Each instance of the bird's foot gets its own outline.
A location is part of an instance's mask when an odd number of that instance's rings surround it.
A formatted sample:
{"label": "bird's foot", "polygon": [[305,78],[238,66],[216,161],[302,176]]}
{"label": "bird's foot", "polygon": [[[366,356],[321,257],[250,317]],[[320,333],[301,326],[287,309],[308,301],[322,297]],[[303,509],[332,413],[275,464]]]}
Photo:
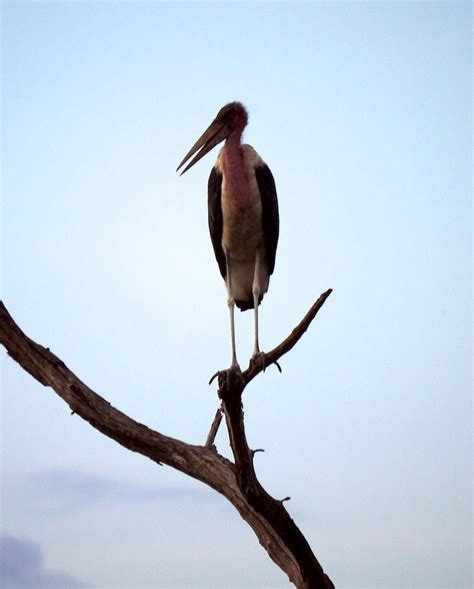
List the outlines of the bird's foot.
{"label": "bird's foot", "polygon": [[266,356],[267,355],[263,352],[259,350],[253,352],[253,354],[250,360],[250,367],[257,366],[255,365],[260,365],[263,369],[264,372],[267,366]]}
{"label": "bird's foot", "polygon": [[269,365],[275,364],[281,374],[282,370],[281,367],[277,361],[275,360],[268,363],[268,355],[259,350],[253,354],[250,361],[250,368],[257,367],[261,367],[264,372]]}
{"label": "bird's foot", "polygon": [[217,393],[219,398],[223,401],[229,401],[229,399],[233,399],[236,395],[240,396],[241,395],[246,384],[242,371],[238,365],[232,365],[231,367],[225,370],[218,371],[211,379],[210,384],[211,384],[217,376]]}
{"label": "bird's foot", "polygon": [[213,384],[212,383],[216,378],[227,377],[229,374],[241,377],[242,376],[242,372],[240,367],[238,363],[233,363],[228,369],[224,370],[219,370],[214,374],[213,375],[209,381],[209,385]]}

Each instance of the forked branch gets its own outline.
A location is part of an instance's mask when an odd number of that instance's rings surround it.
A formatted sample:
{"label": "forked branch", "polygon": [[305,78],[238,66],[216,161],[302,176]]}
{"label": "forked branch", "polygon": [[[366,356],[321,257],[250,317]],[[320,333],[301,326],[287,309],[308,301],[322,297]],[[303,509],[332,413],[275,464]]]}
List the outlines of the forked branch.
{"label": "forked branch", "polygon": [[318,312],[332,292],[332,289],[328,289],[318,298],[308,311],[305,316],[300,322],[292,331],[289,336],[271,351],[263,354],[265,360],[264,363],[258,361],[250,362],[249,367],[244,371],[243,376],[246,385],[261,372],[265,370],[270,365],[274,363],[278,365],[278,361],[281,357],[292,349],[306,331]]}
{"label": "forked branch", "polygon": [[304,537],[284,508],[283,503],[272,498],[258,482],[253,465],[253,454],[248,447],[245,432],[241,396],[246,385],[269,364],[274,363],[295,345],[332,291],[328,290],[320,296],[302,321],[280,345],[265,355],[265,364],[251,363],[243,373],[231,371],[220,372],[218,393],[221,400],[235,461],[231,462],[216,452],[214,445],[219,419],[220,409],[217,413],[205,446],[196,446],[162,434],[137,422],[113,407],[78,378],[56,355],[24,334],[9,314],[4,304],[0,301],[0,342],[15,361],[44,386],[49,386],[70,406],[71,410],[101,432],[128,449],[142,454],[157,463],[164,463],[208,485],[228,499],[252,528],[269,555],[288,576],[291,582],[299,588],[310,589],[332,589],[334,586],[316,559]]}

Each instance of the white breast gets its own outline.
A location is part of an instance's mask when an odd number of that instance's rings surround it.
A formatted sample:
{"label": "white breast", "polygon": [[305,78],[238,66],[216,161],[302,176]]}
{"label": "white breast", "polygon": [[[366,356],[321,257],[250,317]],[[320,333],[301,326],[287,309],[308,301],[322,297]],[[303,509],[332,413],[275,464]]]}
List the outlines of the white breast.
{"label": "white breast", "polygon": [[[243,145],[244,164],[247,175],[248,187],[248,203],[244,210],[235,207],[230,197],[225,172],[223,174],[223,179],[221,197],[221,203],[223,215],[223,232],[222,243],[224,251],[234,260],[249,260],[254,258],[256,249],[262,241],[261,215],[262,211],[260,195],[254,169],[262,160],[251,146]],[[222,172],[224,171],[223,154],[221,149],[216,162],[216,166]]]}
{"label": "white breast", "polygon": [[[244,164],[247,175],[249,195],[248,204],[245,210],[238,210],[233,205],[229,195],[224,172],[221,196],[221,202],[223,217],[223,227],[222,246],[227,260],[232,296],[237,300],[243,300],[251,296],[254,277],[255,257],[257,249],[262,246],[263,236],[261,220],[262,214],[261,198],[255,173],[255,167],[263,164],[263,160],[251,146],[246,144],[242,146],[244,160]],[[261,283],[265,292],[268,286],[268,277],[266,266],[263,262]],[[223,173],[224,170],[222,149],[219,153],[215,166]]]}

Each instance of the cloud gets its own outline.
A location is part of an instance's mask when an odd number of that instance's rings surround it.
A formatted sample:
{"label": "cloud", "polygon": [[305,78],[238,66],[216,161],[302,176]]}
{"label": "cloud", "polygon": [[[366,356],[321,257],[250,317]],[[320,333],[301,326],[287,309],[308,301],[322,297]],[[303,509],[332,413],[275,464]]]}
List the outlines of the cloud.
{"label": "cloud", "polygon": [[215,496],[215,492],[207,488],[197,489],[185,485],[177,486],[146,485],[83,472],[70,469],[47,469],[32,474],[29,480],[39,494],[55,500],[55,502],[72,503],[77,507],[105,501],[129,502],[136,501],[152,501],[197,499],[204,500]]}
{"label": "cloud", "polygon": [[64,572],[49,571],[44,569],[43,555],[40,546],[33,542],[6,535],[0,537],[0,587],[4,589],[25,588],[50,589],[54,588],[69,589],[87,587],[83,583]]}

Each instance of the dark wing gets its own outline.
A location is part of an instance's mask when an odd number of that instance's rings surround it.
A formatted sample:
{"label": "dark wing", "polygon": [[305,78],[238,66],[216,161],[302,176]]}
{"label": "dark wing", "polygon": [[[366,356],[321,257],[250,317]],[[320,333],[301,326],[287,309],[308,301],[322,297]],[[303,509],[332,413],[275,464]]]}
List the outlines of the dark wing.
{"label": "dark wing", "polygon": [[262,226],[266,251],[269,276],[273,273],[275,262],[279,233],[279,216],[277,194],[273,176],[268,166],[264,164],[255,168],[255,172],[261,198],[262,206]]}
{"label": "dark wing", "polygon": [[224,252],[222,247],[223,219],[221,203],[221,196],[222,174],[213,166],[208,182],[208,220],[210,235],[216,259],[222,276],[225,281],[226,275],[226,262]]}

